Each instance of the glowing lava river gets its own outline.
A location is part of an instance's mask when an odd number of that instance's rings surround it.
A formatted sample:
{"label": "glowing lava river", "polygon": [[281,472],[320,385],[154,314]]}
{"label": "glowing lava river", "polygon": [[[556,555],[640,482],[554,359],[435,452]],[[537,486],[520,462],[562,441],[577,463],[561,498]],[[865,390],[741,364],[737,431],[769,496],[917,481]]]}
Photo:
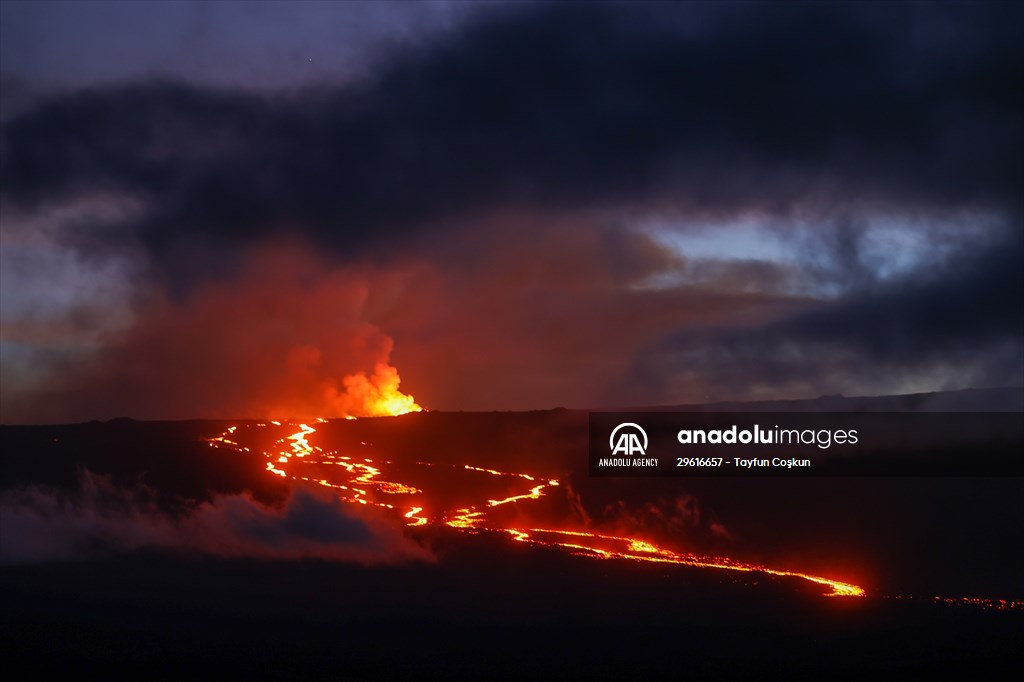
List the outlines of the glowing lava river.
{"label": "glowing lava river", "polygon": [[[234,425],[207,441],[212,447],[227,448],[248,456],[263,456],[268,474],[329,488],[344,502],[372,506],[392,514],[408,527],[444,526],[466,534],[500,534],[513,541],[560,550],[575,555],[598,559],[658,563],[800,580],[822,588],[824,597],[864,597],[868,594],[862,586],[827,577],[744,562],[724,557],[673,551],[644,538],[600,533],[584,528],[542,528],[527,519],[536,518],[526,508],[545,497],[561,483],[556,477],[491,469],[473,465],[423,461],[401,462],[364,455],[373,453],[372,444],[362,442],[346,454],[314,445],[309,440],[318,430],[307,423],[272,421]],[[883,599],[928,602],[945,606],[967,606],[999,611],[1024,611],[1024,601],[968,597],[876,595]],[[319,419],[312,423],[327,424],[327,420]]]}
{"label": "glowing lava river", "polygon": [[[640,538],[609,535],[583,530],[510,525],[500,520],[496,512],[509,505],[524,505],[541,498],[560,483],[558,479],[530,474],[493,470],[466,464],[458,465],[423,462],[401,465],[391,461],[322,449],[308,440],[317,430],[308,424],[272,421],[231,427],[208,441],[211,446],[230,448],[242,453],[263,454],[267,473],[285,478],[331,488],[343,501],[391,510],[408,526],[442,525],[468,533],[492,532],[505,534],[515,541],[559,549],[573,554],[599,559],[612,559],[673,564],[718,570],[751,573],[799,579],[821,586],[827,597],[863,597],[866,593],[862,587],[826,577],[750,564],[728,558],[675,552]],[[448,479],[454,475],[502,480],[499,490],[514,486],[513,494],[455,504],[450,507],[436,508],[438,496],[426,494],[421,483],[395,481],[399,474],[418,475],[409,469],[420,469],[418,477],[429,479],[429,470],[441,470]],[[272,448],[263,450],[251,444],[258,441],[249,434],[266,429],[287,434],[275,441]],[[462,487],[487,491],[486,480]]]}

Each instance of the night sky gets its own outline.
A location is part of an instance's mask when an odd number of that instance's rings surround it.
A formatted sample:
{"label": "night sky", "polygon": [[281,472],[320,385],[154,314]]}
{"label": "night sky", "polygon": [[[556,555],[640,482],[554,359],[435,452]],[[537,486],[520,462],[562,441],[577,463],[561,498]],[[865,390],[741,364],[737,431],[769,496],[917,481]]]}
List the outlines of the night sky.
{"label": "night sky", "polygon": [[0,17],[0,421],[11,423],[98,419],[339,415],[348,377],[389,362],[421,405],[438,411],[610,406],[878,394],[1024,384],[1024,76],[1023,5],[1016,3],[378,3],[4,2]]}

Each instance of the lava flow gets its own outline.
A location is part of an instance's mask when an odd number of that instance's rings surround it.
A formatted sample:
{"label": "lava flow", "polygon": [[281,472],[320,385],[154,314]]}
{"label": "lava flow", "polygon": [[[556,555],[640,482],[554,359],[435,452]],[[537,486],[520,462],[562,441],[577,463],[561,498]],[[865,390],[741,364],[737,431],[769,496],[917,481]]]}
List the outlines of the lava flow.
{"label": "lava flow", "polygon": [[[501,471],[469,465],[459,466],[427,462],[401,463],[327,450],[310,443],[309,438],[317,429],[306,423],[290,424],[273,423],[245,424],[245,431],[254,433],[264,429],[280,429],[285,432],[268,451],[242,445],[243,436],[237,425],[208,440],[211,446],[231,448],[239,452],[261,452],[266,459],[266,470],[275,475],[331,488],[343,501],[393,510],[407,526],[443,525],[467,533],[495,532],[509,535],[516,541],[554,548],[588,557],[674,564],[720,570],[752,573],[804,580],[826,588],[824,595],[838,597],[858,597],[866,595],[863,587],[830,578],[746,563],[727,558],[674,552],[641,538],[608,535],[582,530],[508,526],[495,516],[495,510],[505,506],[527,503],[541,498],[560,483],[556,478]],[[485,499],[483,493],[475,504],[440,509],[431,501],[436,499],[416,485],[392,480],[404,471],[409,476],[412,467],[422,470],[447,469],[450,473],[523,481],[521,492]]]}

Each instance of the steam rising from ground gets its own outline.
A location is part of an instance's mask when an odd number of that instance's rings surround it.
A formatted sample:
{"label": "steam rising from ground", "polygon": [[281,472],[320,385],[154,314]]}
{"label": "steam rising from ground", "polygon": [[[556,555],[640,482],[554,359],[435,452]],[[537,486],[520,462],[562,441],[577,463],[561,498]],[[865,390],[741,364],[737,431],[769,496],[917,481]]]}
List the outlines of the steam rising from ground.
{"label": "steam rising from ground", "polygon": [[36,420],[66,420],[69,414],[92,419],[125,414],[140,418],[251,417],[279,419],[376,415],[383,400],[394,414],[418,409],[413,399],[399,392],[400,376],[389,363],[393,339],[368,320],[372,289],[387,289],[390,279],[377,273],[351,268],[329,271],[309,252],[280,247],[247,250],[233,266],[231,275],[177,296],[161,290],[144,292],[137,297],[135,319],[127,328],[106,334],[102,347],[86,362],[71,360],[55,374],[60,380],[19,401],[5,401],[4,418],[18,421],[25,414],[45,415]]}
{"label": "steam rising from ground", "polygon": [[618,530],[626,532],[644,531],[648,533],[665,534],[687,537],[697,533],[707,533],[712,536],[724,539],[731,539],[732,535],[723,523],[713,518],[713,514],[703,513],[696,496],[688,494],[682,494],[670,499],[663,498],[637,506],[631,506],[621,499],[604,509],[604,517],[612,522]]}
{"label": "steam rising from ground", "polygon": [[145,489],[133,491],[116,488],[108,478],[85,471],[81,478],[81,490],[71,497],[46,488],[32,487],[0,493],[0,563],[26,563],[91,558],[105,553],[143,550],[197,553],[226,557],[246,557],[284,559],[314,558],[371,564],[430,559],[429,552],[403,536],[401,527],[372,511],[345,504],[329,492],[299,485],[280,506],[263,505],[249,494],[218,495],[177,517],[160,511]]}

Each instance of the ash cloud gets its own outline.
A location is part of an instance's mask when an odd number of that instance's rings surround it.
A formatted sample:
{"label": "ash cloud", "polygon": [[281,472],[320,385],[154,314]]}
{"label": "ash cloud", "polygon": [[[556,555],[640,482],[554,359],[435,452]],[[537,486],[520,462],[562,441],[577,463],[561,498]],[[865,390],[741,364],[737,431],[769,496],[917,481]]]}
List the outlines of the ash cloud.
{"label": "ash cloud", "polygon": [[426,550],[403,536],[401,526],[367,511],[346,505],[329,493],[310,487],[296,486],[280,506],[265,505],[248,494],[216,495],[175,516],[161,511],[145,489],[129,490],[116,487],[109,478],[84,471],[79,492],[72,495],[37,486],[0,492],[0,563],[34,563],[95,558],[105,554],[144,551],[170,552],[229,557],[244,557],[293,560],[307,558],[373,564],[432,559]]}
{"label": "ash cloud", "polygon": [[[403,378],[428,408],[515,408],[804,395],[816,392],[885,391],[1024,382],[1019,275],[1024,157],[1024,49],[1018,35],[1024,8],[1013,3],[694,3],[533,3],[480,11],[453,30],[381,53],[357,81],[277,94],[200,87],[173,81],[143,81],[48,95],[4,117],[0,134],[0,204],[6,219],[98,196],[132,204],[130,215],[75,221],[59,231],[63,243],[90,257],[140,255],[147,268],[130,327],[104,336],[98,353],[49,370],[53,384],[27,398],[5,398],[4,419],[37,420],[43,415],[211,416],[255,414],[282,390],[311,414],[351,371],[373,372],[396,338]],[[628,217],[652,215],[711,225],[755,214],[774,224],[800,220],[834,241],[834,259],[824,267],[736,259],[705,263],[667,252],[631,228]],[[857,256],[858,222],[879,214],[928,222],[971,211],[992,215],[999,228],[980,232],[954,257],[882,282]],[[275,281],[270,314],[260,314],[253,257],[287,241],[315,251],[314,268],[341,267],[351,275],[345,291],[368,287],[382,304],[349,314],[348,294],[296,272]],[[683,269],[716,281],[656,289],[644,280]],[[816,276],[840,289],[832,298],[786,288]]]}
{"label": "ash cloud", "polygon": [[389,364],[394,339],[369,320],[387,303],[379,300],[389,289],[402,290],[409,275],[401,271],[331,270],[307,250],[279,246],[249,249],[234,280],[205,281],[181,300],[160,291],[150,292],[130,326],[103,334],[102,345],[84,362],[78,357],[53,360],[52,381],[17,395],[4,395],[4,419],[60,422],[76,418],[108,418],[123,414],[145,419],[234,418],[301,418],[373,415],[373,401],[382,390],[400,390],[400,375]]}
{"label": "ash cloud", "polygon": [[[3,198],[23,207],[85,191],[113,189],[146,199],[150,209],[130,235],[139,238],[164,267],[200,267],[202,253],[283,230],[298,230],[344,254],[410,237],[427,228],[501,205],[561,209],[655,198],[687,211],[731,213],[749,206],[782,213],[800,204],[827,212],[837,204],[878,203],[929,207],[1019,202],[1018,187],[1024,183],[1022,100],[1016,84],[1024,79],[1024,52],[1015,30],[1024,15],[1014,4],[918,5],[799,3],[783,5],[662,4],[535,5],[490,13],[445,41],[398,51],[362,82],[342,88],[270,97],[163,82],[84,90],[51,99],[3,125],[0,183]],[[128,238],[110,229],[77,236],[87,242]]]}

